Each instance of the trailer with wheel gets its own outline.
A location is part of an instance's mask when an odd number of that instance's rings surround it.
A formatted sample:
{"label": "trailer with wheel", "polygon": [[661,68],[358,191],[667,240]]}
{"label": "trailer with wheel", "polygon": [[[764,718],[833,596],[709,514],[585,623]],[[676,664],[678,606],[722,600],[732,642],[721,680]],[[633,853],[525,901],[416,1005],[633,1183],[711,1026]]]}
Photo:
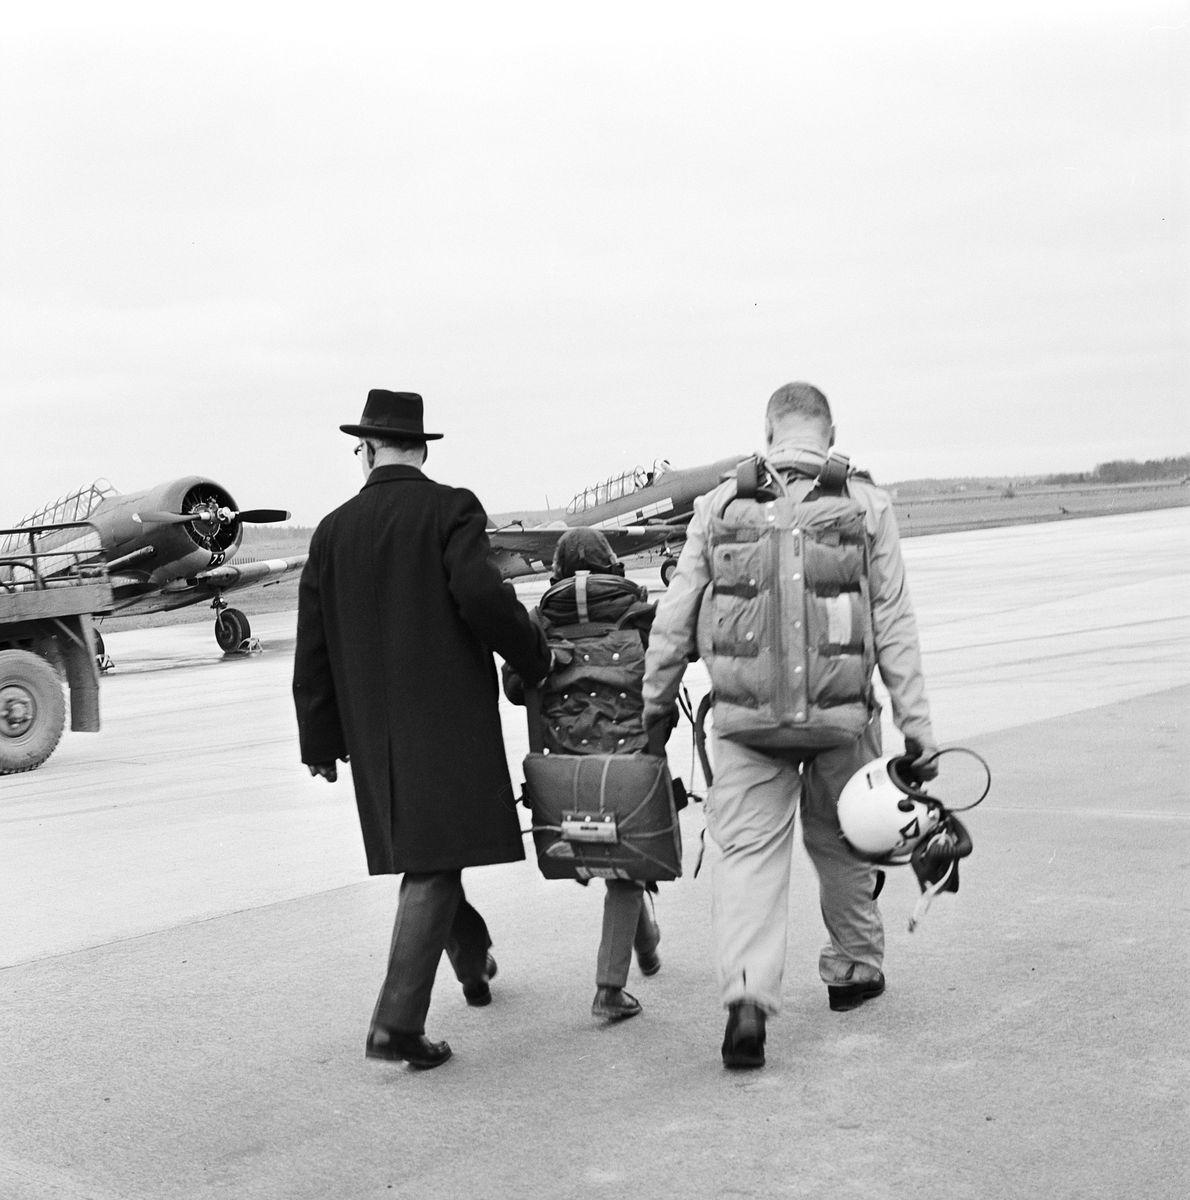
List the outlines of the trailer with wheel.
{"label": "trailer with wheel", "polygon": [[[114,601],[98,531],[84,521],[0,530],[0,691],[0,775],[35,769],[53,753],[64,729],[66,710],[64,686],[69,690],[71,730],[93,732],[99,729],[99,671],[92,615],[110,612]],[[59,534],[64,530],[78,530],[65,547]]]}

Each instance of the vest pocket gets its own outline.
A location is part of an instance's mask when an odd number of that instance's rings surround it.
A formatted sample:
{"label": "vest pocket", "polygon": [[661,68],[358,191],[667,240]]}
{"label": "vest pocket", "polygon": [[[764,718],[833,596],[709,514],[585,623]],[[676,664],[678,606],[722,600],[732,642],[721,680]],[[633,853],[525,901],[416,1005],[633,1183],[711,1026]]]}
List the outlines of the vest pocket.
{"label": "vest pocket", "polygon": [[865,600],[861,591],[840,591],[833,595],[822,595],[813,592],[806,597],[807,629],[807,647],[824,656],[851,655],[862,655],[865,625],[861,608]]}
{"label": "vest pocket", "polygon": [[713,626],[712,631],[712,647],[714,655],[755,659],[758,655],[768,613],[768,595],[761,594],[749,599],[719,595],[712,595]]}
{"label": "vest pocket", "polygon": [[713,584],[710,590],[712,613],[712,650],[715,655],[742,658],[757,658],[769,610],[769,596],[764,589],[766,579],[764,554],[767,547],[761,543],[723,543],[713,548]]}
{"label": "vest pocket", "polygon": [[807,595],[809,700],[812,705],[827,707],[864,699],[867,684],[864,652],[864,623],[860,609],[865,600],[861,591],[840,591],[833,596]]}
{"label": "vest pocket", "polygon": [[859,651],[854,652],[827,654],[820,651],[809,654],[809,699],[812,706],[826,708],[866,701],[868,679],[863,655]]}
{"label": "vest pocket", "polygon": [[805,541],[805,574],[812,587],[823,592],[833,590],[857,588],[864,575],[864,553],[862,544],[845,541],[833,546],[820,544],[808,535]]}

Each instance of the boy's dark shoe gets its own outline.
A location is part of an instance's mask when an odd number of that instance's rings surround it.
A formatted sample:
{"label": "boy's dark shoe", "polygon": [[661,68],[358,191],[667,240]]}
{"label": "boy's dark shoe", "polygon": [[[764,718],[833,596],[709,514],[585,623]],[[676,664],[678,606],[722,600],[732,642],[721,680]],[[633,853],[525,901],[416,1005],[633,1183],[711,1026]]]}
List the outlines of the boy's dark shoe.
{"label": "boy's dark shoe", "polygon": [[661,961],[657,950],[661,937],[660,929],[655,919],[649,918],[653,935],[653,945],[650,950],[643,952],[637,950],[636,955],[639,969],[644,976],[653,976],[661,969]]}
{"label": "boy's dark shoe", "polygon": [[629,1018],[639,1014],[643,1010],[638,1000],[621,988],[607,987],[599,987],[591,1010],[593,1017],[611,1020],[619,1020]]}
{"label": "boy's dark shoe", "polygon": [[878,972],[874,979],[839,985],[828,985],[829,1004],[832,1011],[848,1011],[860,1006],[864,1002],[880,995],[885,989],[885,979],[882,972]]}
{"label": "boy's dark shoe", "polygon": [[765,1063],[766,1016],[763,1010],[755,1003],[744,1001],[731,1004],[722,1049],[723,1065],[730,1069],[746,1069],[762,1067]]}
{"label": "boy's dark shoe", "polygon": [[650,951],[643,953],[637,952],[638,965],[642,975],[649,977],[658,973],[661,968],[661,959],[655,947]]}

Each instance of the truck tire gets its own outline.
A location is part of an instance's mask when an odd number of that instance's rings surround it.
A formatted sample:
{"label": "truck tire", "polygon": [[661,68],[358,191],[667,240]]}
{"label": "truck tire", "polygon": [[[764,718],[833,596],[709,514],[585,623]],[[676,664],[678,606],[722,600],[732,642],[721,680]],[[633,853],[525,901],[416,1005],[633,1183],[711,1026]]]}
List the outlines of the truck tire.
{"label": "truck tire", "polygon": [[22,650],[0,650],[0,775],[35,769],[50,756],[60,740],[65,720],[65,701],[62,686],[52,666],[36,655]]}

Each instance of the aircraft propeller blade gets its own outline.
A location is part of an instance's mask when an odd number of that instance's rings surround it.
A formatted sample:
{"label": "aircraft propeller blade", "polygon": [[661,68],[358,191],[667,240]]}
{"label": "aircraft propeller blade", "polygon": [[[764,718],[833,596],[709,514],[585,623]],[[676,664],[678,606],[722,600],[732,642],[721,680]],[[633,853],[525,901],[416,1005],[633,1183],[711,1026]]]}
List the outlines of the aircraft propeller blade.
{"label": "aircraft propeller blade", "polygon": [[133,514],[133,519],[139,523],[148,524],[180,524],[200,521],[210,523],[217,521],[222,524],[238,519],[245,523],[273,523],[289,520],[292,513],[286,510],[272,509],[260,509],[232,512],[224,507],[214,510],[201,510],[191,513],[147,512]]}
{"label": "aircraft propeller blade", "polygon": [[271,523],[289,520],[291,515],[290,511],[275,509],[243,510],[236,514],[241,521],[247,523]]}

